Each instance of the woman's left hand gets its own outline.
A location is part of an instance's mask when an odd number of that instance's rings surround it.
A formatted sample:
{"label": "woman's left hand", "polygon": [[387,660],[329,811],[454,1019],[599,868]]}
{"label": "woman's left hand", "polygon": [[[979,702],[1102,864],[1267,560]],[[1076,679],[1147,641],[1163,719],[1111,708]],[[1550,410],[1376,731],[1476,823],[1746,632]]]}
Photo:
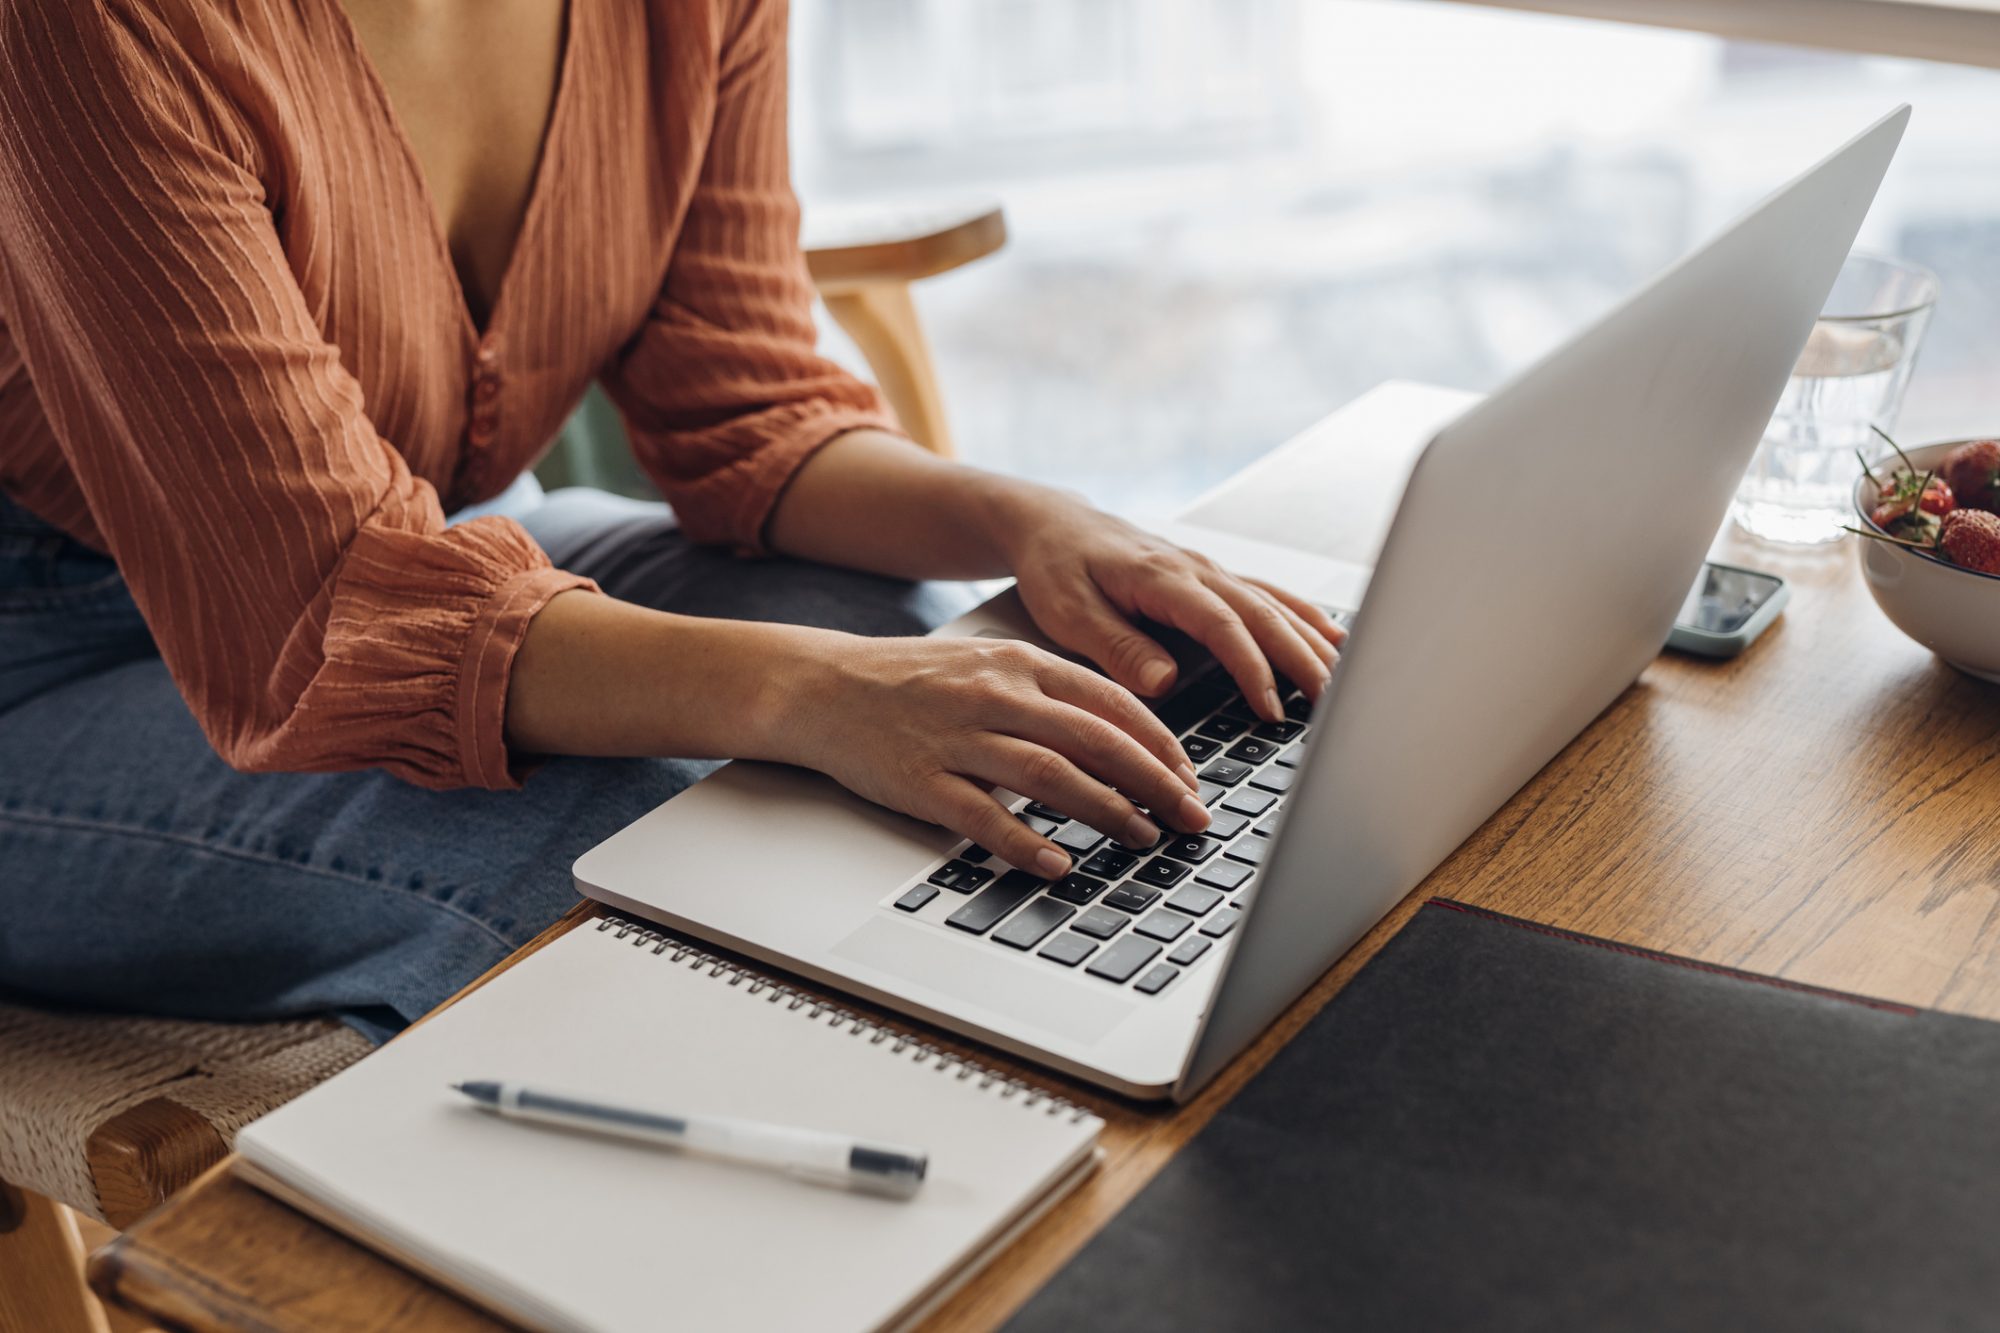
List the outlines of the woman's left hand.
{"label": "woman's left hand", "polygon": [[1206,647],[1232,676],[1255,711],[1272,722],[1283,716],[1278,674],[1316,700],[1328,682],[1345,635],[1326,613],[1303,599],[1265,583],[1227,572],[1207,557],[1160,539],[1072,497],[1044,494],[1029,514],[1015,513],[1002,538],[1021,598],[1041,630],[1057,643],[1094,661],[1119,683],[1141,697],[1157,697],[1172,685],[1176,668],[1170,654],[1133,622],[1139,617],[1179,629]]}

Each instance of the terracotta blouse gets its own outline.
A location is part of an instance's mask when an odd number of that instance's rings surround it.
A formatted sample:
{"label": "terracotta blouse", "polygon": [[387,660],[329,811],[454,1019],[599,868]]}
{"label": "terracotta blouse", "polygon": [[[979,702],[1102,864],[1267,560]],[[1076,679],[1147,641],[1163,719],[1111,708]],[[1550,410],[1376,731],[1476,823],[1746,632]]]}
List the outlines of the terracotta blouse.
{"label": "terracotta blouse", "polygon": [[856,426],[894,427],[872,390],[817,356],[785,146],[785,14],[782,0],[572,0],[553,109],[520,235],[486,329],[475,327],[418,166],[339,0],[14,0],[0,7],[0,490],[80,540],[116,557],[179,688],[220,755],[244,770],[329,770],[379,765],[428,787],[515,785],[502,728],[508,671],[531,617],[554,593],[589,582],[556,570],[516,523],[490,517],[446,528],[445,512],[498,493],[543,452],[590,381],[601,379],[623,412],[638,456],[695,539],[753,549],[782,487],[817,446]]}

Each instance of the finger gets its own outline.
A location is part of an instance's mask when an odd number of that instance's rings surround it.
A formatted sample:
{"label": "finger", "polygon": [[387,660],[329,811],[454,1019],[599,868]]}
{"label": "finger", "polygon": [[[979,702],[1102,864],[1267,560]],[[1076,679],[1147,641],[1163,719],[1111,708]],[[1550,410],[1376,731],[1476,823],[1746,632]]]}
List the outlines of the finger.
{"label": "finger", "polygon": [[1258,579],[1239,576],[1244,581],[1268,594],[1302,619],[1336,648],[1344,646],[1347,636],[1346,631],[1321,607],[1281,587]]}
{"label": "finger", "polygon": [[1118,612],[1094,587],[1085,586],[1055,606],[1030,606],[1037,623],[1057,643],[1096,662],[1126,691],[1148,697],[1156,697],[1170,686],[1177,668],[1169,652]]}
{"label": "finger", "polygon": [[1257,594],[1266,598],[1287,620],[1317,657],[1322,674],[1315,680],[1298,683],[1309,701],[1316,702],[1331,684],[1331,674],[1339,659],[1338,650],[1288,607],[1278,602],[1267,591],[1249,584]]}
{"label": "finger", "polygon": [[1044,792],[1058,790],[1068,775],[1051,776],[1049,786],[1032,792],[982,770],[978,775],[1007,783],[1011,788],[1086,821],[1101,831],[1136,846],[1151,846],[1157,835],[1142,831],[1127,839],[1134,800],[1182,831],[1198,832],[1209,824],[1208,812],[1183,781],[1129,735],[1103,719],[1084,710],[1051,699],[1048,706],[1025,714],[1008,728],[1009,735],[1078,770],[1097,787],[1117,790],[1119,806],[1073,807]]}
{"label": "finger", "polygon": [[992,852],[1014,867],[1055,880],[1070,871],[1073,862],[1066,850],[1035,834],[988,791],[959,775],[943,775],[934,780],[929,797],[910,813],[942,825]]}
{"label": "finger", "polygon": [[1269,659],[1236,611],[1200,579],[1190,575],[1174,578],[1148,589],[1139,613],[1183,631],[1201,643],[1228,671],[1253,709],[1268,722],[1284,717]]}
{"label": "finger", "polygon": [[[1046,695],[1101,718],[1135,740],[1139,746],[1172,771],[1190,792],[1196,789],[1199,781],[1175,735],[1127,690],[1087,670],[1052,657],[1036,678]],[[1141,789],[1127,784],[1126,790],[1136,791]]]}
{"label": "finger", "polygon": [[1134,849],[1149,849],[1159,840],[1161,829],[1126,797],[1092,777],[1055,751],[1016,737],[993,735],[965,758],[963,765],[967,777],[996,783],[1064,813]]}
{"label": "finger", "polygon": [[1329,673],[1338,662],[1339,653],[1336,647],[1295,612],[1264,589],[1250,585],[1261,595],[1267,598],[1279,610],[1312,650],[1323,668]]}
{"label": "finger", "polygon": [[1208,577],[1209,586],[1236,612],[1270,663],[1296,686],[1311,687],[1325,676],[1324,665],[1275,602],[1257,590],[1225,573],[1218,572]]}

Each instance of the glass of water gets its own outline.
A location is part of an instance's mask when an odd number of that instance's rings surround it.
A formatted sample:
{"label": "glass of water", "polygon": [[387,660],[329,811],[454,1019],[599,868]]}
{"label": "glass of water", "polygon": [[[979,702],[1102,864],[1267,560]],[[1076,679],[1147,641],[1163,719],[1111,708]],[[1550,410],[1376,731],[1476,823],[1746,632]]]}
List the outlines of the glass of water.
{"label": "glass of water", "polygon": [[1931,271],[1906,262],[1856,253],[1847,258],[1811,333],[1734,502],[1731,513],[1738,525],[1759,539],[1796,544],[1816,544],[1839,539],[1848,520],[1846,499],[1859,467],[1854,451],[1872,457],[1881,447],[1870,425],[1891,432],[1940,288]]}

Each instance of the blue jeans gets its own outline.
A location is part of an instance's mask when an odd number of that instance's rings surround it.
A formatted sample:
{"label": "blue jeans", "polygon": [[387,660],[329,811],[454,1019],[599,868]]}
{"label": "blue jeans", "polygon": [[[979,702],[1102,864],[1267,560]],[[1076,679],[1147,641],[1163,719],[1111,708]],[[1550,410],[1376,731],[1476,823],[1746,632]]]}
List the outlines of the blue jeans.
{"label": "blue jeans", "polygon": [[[175,688],[114,562],[80,546],[0,496],[0,988],[41,1001],[183,1017],[254,1021],[330,1011],[379,1038],[425,1013],[532,937],[576,901],[569,865],[586,849],[701,777],[713,764],[667,759],[550,759],[516,792],[422,790],[380,772],[251,775],[232,770],[214,754]],[[747,561],[688,543],[664,507],[566,490],[517,515],[559,566],[593,577],[613,596],[682,614],[801,623],[874,634],[919,634],[964,608],[965,593],[786,559]]]}

